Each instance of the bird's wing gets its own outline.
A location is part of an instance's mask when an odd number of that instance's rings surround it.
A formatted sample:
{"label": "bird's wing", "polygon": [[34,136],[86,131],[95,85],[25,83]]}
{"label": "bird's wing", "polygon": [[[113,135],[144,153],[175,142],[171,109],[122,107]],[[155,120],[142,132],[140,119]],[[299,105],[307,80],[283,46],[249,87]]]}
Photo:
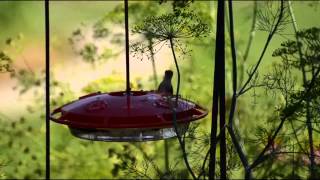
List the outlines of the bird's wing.
{"label": "bird's wing", "polygon": [[173,93],[173,87],[171,85],[169,88],[169,91],[172,95]]}
{"label": "bird's wing", "polygon": [[161,82],[158,87],[158,92],[161,92],[163,89],[163,82]]}

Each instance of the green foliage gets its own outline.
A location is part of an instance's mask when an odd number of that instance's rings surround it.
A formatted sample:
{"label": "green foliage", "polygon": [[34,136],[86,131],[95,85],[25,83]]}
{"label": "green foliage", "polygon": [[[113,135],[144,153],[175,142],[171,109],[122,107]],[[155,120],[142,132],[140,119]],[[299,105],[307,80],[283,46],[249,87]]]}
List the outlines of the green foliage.
{"label": "green foliage", "polygon": [[[88,93],[93,93],[98,91],[105,92],[111,92],[115,91],[124,90],[125,88],[125,81],[124,77],[119,75],[120,74],[112,74],[107,77],[99,79],[96,80],[91,82],[82,89],[83,92]],[[130,86],[132,90],[136,90],[149,89],[150,87],[150,82],[143,82],[143,86],[141,83],[140,77],[135,79],[132,79],[134,80],[129,83],[131,83]]]}
{"label": "green foliage", "polygon": [[3,168],[5,165],[1,160],[0,165],[0,179],[2,179],[6,178],[5,174],[3,172]]}
{"label": "green foliage", "polygon": [[144,34],[153,38],[158,39],[161,41],[165,41],[171,39],[187,38],[196,37],[200,37],[205,36],[209,32],[209,28],[206,24],[202,23],[201,19],[198,18],[197,15],[191,12],[182,12],[178,14],[169,13],[157,17],[153,16],[147,17],[143,22],[133,28],[133,33],[139,33]]}
{"label": "green foliage", "polygon": [[42,72],[38,74],[36,74],[32,71],[24,69],[20,69],[15,73],[11,73],[11,76],[12,78],[17,80],[17,82],[18,86],[13,87],[14,90],[19,89],[20,89],[19,92],[20,94],[24,94],[25,93],[32,88],[38,88],[42,86],[44,82],[45,78],[45,72]]}
{"label": "green foliage", "polygon": [[[177,63],[176,55],[174,53],[175,48],[180,54],[185,55],[189,54],[186,43],[181,42],[180,40],[193,39],[198,39],[202,37],[206,37],[210,31],[208,25],[201,20],[196,14],[192,12],[187,10],[182,11],[178,11],[174,13],[169,13],[158,16],[153,15],[145,18],[142,22],[137,23],[137,25],[133,27],[132,32],[140,34],[144,36],[148,40],[146,44],[145,41],[133,43],[131,46],[132,51],[135,55],[151,54],[147,58],[153,57],[153,54],[157,53],[163,46],[165,44],[169,42],[171,43],[167,45],[171,48],[175,62]],[[176,64],[177,69],[179,64]],[[179,90],[179,84],[177,88]]]}
{"label": "green foliage", "polygon": [[12,59],[6,54],[2,51],[0,51],[0,73],[9,72],[13,72],[14,70],[12,68]]}
{"label": "green foliage", "polygon": [[105,28],[102,24],[98,23],[93,26],[94,30],[94,34],[93,37],[97,39],[99,38],[103,38],[108,36],[110,32],[109,29]]}
{"label": "green foliage", "polygon": [[113,23],[119,24],[123,24],[124,18],[124,8],[123,4],[119,4],[121,5],[116,6],[113,10],[108,13],[100,20],[96,23],[96,25],[98,24],[105,23],[105,21],[109,21]]}
{"label": "green foliage", "polygon": [[97,47],[92,43],[87,43],[89,44],[85,44],[84,48],[80,51],[80,55],[82,56],[85,61],[92,63],[97,59],[95,58],[97,51]]}
{"label": "green foliage", "polygon": [[[19,119],[12,119],[1,113],[0,114],[0,132],[2,141],[0,143],[0,149],[2,150],[2,154],[0,155],[1,163],[4,163],[4,166],[0,168],[1,170],[0,174],[1,178],[23,178],[27,179],[34,178],[41,178],[45,175],[44,168],[45,159],[44,156],[44,120],[44,92],[42,87],[44,86],[44,71],[40,72],[34,72],[28,64],[22,53],[24,48],[22,45],[23,35],[21,34],[6,39],[5,44],[5,48],[13,54],[11,58],[3,52],[1,50],[1,61],[4,61],[8,64],[4,64],[5,69],[10,72],[10,78],[16,81],[16,84],[13,88],[13,90],[18,90],[21,95],[29,91],[33,90],[33,101],[29,102],[26,108],[28,114],[22,114]],[[26,69],[21,69],[13,68],[13,62],[17,56],[22,56],[24,62],[27,67]]]}
{"label": "green foliage", "polygon": [[60,82],[56,80],[55,80],[53,76],[51,76],[50,83],[50,107],[53,109],[63,105],[75,99],[74,92],[71,90],[69,85],[65,83]]}
{"label": "green foliage", "polygon": [[[171,2],[173,11],[177,13],[179,13],[180,10],[186,8],[190,6],[190,4],[194,2],[194,0],[176,0]],[[160,4],[168,2],[167,0],[159,0],[159,2]]]}
{"label": "green foliage", "polygon": [[[123,49],[124,37],[124,33],[117,29],[123,28],[124,20],[124,6],[120,2],[120,4],[93,23],[93,26],[83,26],[74,30],[69,40],[75,52],[81,56],[84,61],[94,65],[98,62],[104,62],[111,59],[116,57],[122,53]],[[129,13],[130,23],[134,23],[139,20],[144,18],[148,14],[156,14],[161,12],[154,2],[150,1],[151,2],[129,2]],[[101,45],[101,41],[109,42],[112,45],[107,47]]]}
{"label": "green foliage", "polygon": [[114,157],[110,157],[109,152],[111,148],[117,151],[121,151],[122,143],[107,143],[95,142],[78,139],[71,135],[71,134],[67,128],[57,124],[52,124],[51,127],[52,136],[51,145],[51,177],[55,179],[77,179],[82,178],[105,177],[117,177],[117,174],[112,175],[112,169],[114,168],[114,164],[119,160]]}
{"label": "green foliage", "polygon": [[[320,45],[320,28],[316,27],[314,27],[297,33],[297,38],[301,39],[301,42],[294,41],[290,40],[285,42],[281,44],[282,47],[277,49],[273,54],[273,56],[277,57],[281,57],[285,62],[286,60],[286,64],[289,65],[293,66],[298,69],[302,67],[300,66],[305,66],[306,70],[309,71],[315,66],[317,66],[320,62],[320,51],[319,53]],[[299,50],[300,48],[303,54],[302,58],[298,58],[299,54]]]}
{"label": "green foliage", "polygon": [[1,169],[5,172],[5,178],[43,178],[44,174],[44,164],[45,160],[44,156],[44,124],[42,120],[44,118],[43,114],[36,114],[22,117],[17,121],[2,116],[0,121],[1,127],[0,131],[1,137],[0,148],[2,149],[2,153],[0,156],[4,165]]}
{"label": "green foliage", "polygon": [[[319,81],[320,77],[320,66],[318,62],[319,58],[320,30],[320,29],[315,27],[304,30],[297,33],[297,40],[290,40],[281,44],[281,48],[276,49],[273,54],[274,57],[281,57],[280,61],[274,64],[272,73],[265,76],[263,83],[267,91],[271,91],[279,93],[284,98],[284,103],[280,104],[276,110],[278,115],[273,115],[272,122],[283,121],[290,121],[282,129],[282,134],[277,136],[277,141],[272,143],[280,148],[270,150],[270,154],[274,154],[279,153],[274,160],[280,162],[275,164],[275,161],[271,160],[274,166],[281,167],[281,163],[287,162],[292,164],[296,169],[302,171],[295,174],[301,177],[305,177],[306,171],[303,171],[303,167],[310,164],[311,158],[309,146],[313,146],[314,151],[318,151],[317,146],[319,135],[317,129],[319,125],[320,85]],[[260,128],[264,131],[275,132],[276,125],[268,129]],[[320,157],[314,154],[314,162],[318,165]],[[276,178],[288,176],[283,173],[277,172]],[[303,164],[296,164],[297,159],[305,159]],[[290,152],[297,155],[285,154],[280,152]],[[290,134],[294,134],[294,138],[290,138]],[[276,174],[275,172],[270,171],[269,174]],[[306,138],[306,131],[309,133]],[[320,170],[316,167],[316,171]],[[270,133],[267,134],[270,138]]]}
{"label": "green foliage", "polygon": [[[38,72],[34,72],[30,66],[29,65],[23,54],[23,50],[24,48],[23,43],[24,37],[22,33],[19,33],[18,35],[8,38],[5,41],[5,46],[8,51],[12,52],[15,56],[11,58],[3,52],[1,50],[0,55],[0,71],[5,70],[10,73],[11,78],[16,80],[17,82],[17,86],[13,87],[14,90],[20,89],[19,94],[23,94],[30,90],[30,89],[34,89],[37,91],[34,93],[39,93],[38,88],[42,86],[44,82],[45,76],[45,71]],[[26,67],[25,69],[21,69],[13,68],[13,62],[16,57],[17,56],[21,56],[24,64]]]}
{"label": "green foliage", "polygon": [[85,87],[83,89],[84,92],[89,93],[97,92],[97,90],[98,90],[102,92],[109,92],[125,89],[125,80],[120,76],[115,75],[100,79],[92,82]]}
{"label": "green foliage", "polygon": [[76,29],[72,34],[70,38],[69,37],[69,41],[75,53],[79,55],[83,61],[93,65],[96,65],[97,63],[101,63],[112,58],[113,57],[118,56],[119,52],[114,52],[112,48],[101,47],[101,45],[97,44],[99,41],[99,39],[103,39],[107,37],[109,33],[109,30],[104,28],[105,27],[96,27],[101,25],[95,25],[93,31],[92,40],[88,40],[88,34],[91,34],[90,30],[83,28]]}
{"label": "green foliage", "polygon": [[[267,1],[265,2],[260,2],[260,6],[264,7],[263,8],[259,8],[259,10],[257,13],[257,29],[261,31],[272,32],[275,26],[277,21],[276,20],[280,14],[281,10],[280,7],[280,3],[279,1],[275,2],[271,1]],[[290,19],[289,21],[289,16],[287,4],[285,2],[284,6],[283,17],[279,23],[276,33],[282,33],[285,29],[287,24],[291,23]]]}

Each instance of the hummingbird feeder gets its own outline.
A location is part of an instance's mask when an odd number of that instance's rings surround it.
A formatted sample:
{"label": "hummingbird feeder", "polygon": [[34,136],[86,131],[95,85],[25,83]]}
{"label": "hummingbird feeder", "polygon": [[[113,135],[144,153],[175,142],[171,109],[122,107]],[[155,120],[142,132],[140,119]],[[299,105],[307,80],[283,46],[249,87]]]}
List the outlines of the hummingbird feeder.
{"label": "hummingbird feeder", "polygon": [[[64,105],[54,110],[50,115],[50,119],[55,122],[60,124],[64,124],[68,126],[71,133],[75,136],[79,138],[98,141],[140,141],[159,140],[174,137],[179,133],[184,133],[187,129],[190,122],[200,119],[206,116],[208,111],[195,103],[180,97],[175,107],[175,112],[172,111],[172,103],[176,97],[165,96],[152,91],[130,91],[129,68],[129,56],[128,23],[128,2],[125,0],[126,56],[126,91],[122,91],[105,93],[97,92],[80,97],[79,99]],[[175,115],[177,126],[174,128],[173,117]]]}

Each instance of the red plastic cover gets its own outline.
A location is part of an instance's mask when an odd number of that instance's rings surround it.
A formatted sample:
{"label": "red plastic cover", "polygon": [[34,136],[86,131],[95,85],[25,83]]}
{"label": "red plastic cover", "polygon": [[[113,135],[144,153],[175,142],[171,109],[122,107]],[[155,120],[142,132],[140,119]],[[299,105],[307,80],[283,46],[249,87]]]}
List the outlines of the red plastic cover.
{"label": "red plastic cover", "polygon": [[[153,92],[145,91],[131,91],[129,96],[124,90],[120,92],[102,93],[98,92],[81,97],[77,100],[67,104],[53,111],[51,115],[52,120],[58,123],[65,124],[73,128],[107,129],[118,128],[159,128],[172,127],[173,113],[171,103],[175,97],[170,100],[165,96]],[[200,119],[207,115],[208,111],[193,102],[180,98],[179,97],[178,106],[176,111],[177,123],[188,123],[195,120]],[[60,112],[60,117],[57,118],[53,117]]]}

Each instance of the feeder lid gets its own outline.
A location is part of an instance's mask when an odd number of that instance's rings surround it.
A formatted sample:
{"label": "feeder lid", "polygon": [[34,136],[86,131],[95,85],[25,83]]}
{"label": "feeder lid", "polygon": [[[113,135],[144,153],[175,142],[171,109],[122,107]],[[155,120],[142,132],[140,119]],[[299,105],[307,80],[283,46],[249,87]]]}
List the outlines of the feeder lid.
{"label": "feeder lid", "polygon": [[[70,128],[91,129],[113,129],[118,128],[122,129],[129,128],[165,128],[172,127],[173,112],[170,104],[175,101],[175,97],[171,97],[163,96],[154,92],[148,91],[131,91],[128,96],[124,90],[119,92],[103,93],[98,92],[86,95],[81,97],[77,100],[67,104],[53,111],[50,117],[55,122],[68,125]],[[177,123],[188,123],[192,121],[200,119],[207,115],[208,111],[196,104],[185,99],[179,98],[178,101],[178,105],[176,109],[176,117]],[[54,117],[60,112],[60,117]]]}

